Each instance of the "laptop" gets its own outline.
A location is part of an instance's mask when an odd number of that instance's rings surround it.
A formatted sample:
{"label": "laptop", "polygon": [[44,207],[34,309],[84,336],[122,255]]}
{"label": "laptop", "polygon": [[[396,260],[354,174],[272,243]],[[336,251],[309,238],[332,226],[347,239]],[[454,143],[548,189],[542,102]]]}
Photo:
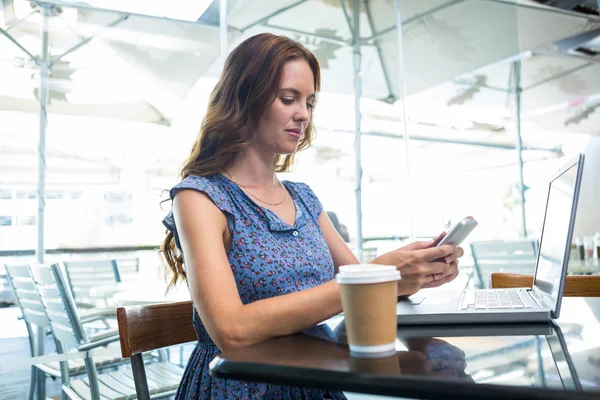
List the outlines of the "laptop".
{"label": "laptop", "polygon": [[559,317],[561,303],[567,271],[572,238],[584,161],[584,154],[579,154],[557,171],[550,180],[540,244],[532,288],[499,289],[452,291],[434,290],[425,295],[418,293],[397,303],[397,320],[399,325],[424,324],[437,324],[482,323],[547,322]]}

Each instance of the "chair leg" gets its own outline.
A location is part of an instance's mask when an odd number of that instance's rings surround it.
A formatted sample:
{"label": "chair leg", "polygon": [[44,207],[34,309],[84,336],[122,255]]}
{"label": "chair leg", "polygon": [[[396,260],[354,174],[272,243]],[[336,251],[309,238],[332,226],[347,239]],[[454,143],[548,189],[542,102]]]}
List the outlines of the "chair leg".
{"label": "chair leg", "polygon": [[134,355],[130,357],[131,362],[134,381],[137,396],[137,400],[149,400],[150,398],[144,364],[143,356],[141,353]]}
{"label": "chair leg", "polygon": [[34,400],[34,398],[36,390],[36,386],[38,370],[35,366],[32,366],[31,369],[30,389],[29,394],[29,400]]}
{"label": "chair leg", "polygon": [[[36,375],[37,397],[40,400],[45,400],[46,396],[46,373],[38,369]],[[46,352],[44,350],[45,344],[45,328],[37,327],[37,355],[42,355]]]}
{"label": "chair leg", "polygon": [[46,374],[42,371],[38,370],[37,374],[37,380],[36,378],[37,384],[36,383],[37,388],[37,396],[38,400],[45,400],[46,398]]}

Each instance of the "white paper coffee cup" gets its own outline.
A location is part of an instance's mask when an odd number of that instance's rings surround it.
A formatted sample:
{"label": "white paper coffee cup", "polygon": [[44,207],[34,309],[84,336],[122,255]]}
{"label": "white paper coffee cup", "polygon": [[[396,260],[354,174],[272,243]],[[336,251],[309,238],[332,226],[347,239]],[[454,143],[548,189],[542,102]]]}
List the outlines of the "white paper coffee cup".
{"label": "white paper coffee cup", "polygon": [[335,280],[340,286],[342,305],[345,317],[348,342],[351,354],[356,357],[376,357],[385,356],[395,352],[395,345],[397,324],[396,315],[397,291],[397,282],[400,278],[400,274],[394,266],[367,264],[341,266]]}

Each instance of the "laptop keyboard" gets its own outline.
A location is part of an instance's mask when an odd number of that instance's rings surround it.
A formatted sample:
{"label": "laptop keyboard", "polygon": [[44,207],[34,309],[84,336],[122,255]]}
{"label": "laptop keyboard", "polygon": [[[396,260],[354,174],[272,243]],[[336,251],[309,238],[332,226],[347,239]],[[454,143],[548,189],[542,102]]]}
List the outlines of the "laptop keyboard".
{"label": "laptop keyboard", "polygon": [[461,309],[515,309],[530,308],[523,304],[516,290],[512,289],[501,290],[497,289],[491,290],[483,290],[465,291],[461,307]]}

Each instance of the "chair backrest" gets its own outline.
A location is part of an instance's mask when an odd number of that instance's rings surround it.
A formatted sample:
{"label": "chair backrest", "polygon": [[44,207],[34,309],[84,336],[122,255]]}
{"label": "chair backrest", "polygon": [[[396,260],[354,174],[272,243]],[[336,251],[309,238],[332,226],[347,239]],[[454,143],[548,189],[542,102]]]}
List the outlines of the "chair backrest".
{"label": "chair backrest", "polygon": [[490,287],[490,273],[497,272],[531,274],[534,272],[537,259],[538,241],[533,239],[523,239],[525,240],[507,241],[493,241],[471,242],[470,246],[474,263],[474,267],[478,282],[478,287],[483,288]]}
{"label": "chair backrest", "polygon": [[128,277],[132,277],[137,275],[139,271],[139,257],[132,257],[130,258],[119,258],[116,260],[119,277],[119,281],[126,281]]}
{"label": "chair backrest", "polygon": [[[600,276],[587,276],[571,275],[566,277],[564,296],[569,297],[600,297]],[[528,275],[501,273],[492,273],[491,278],[492,288],[513,288],[532,287],[533,283],[533,275]]]}
{"label": "chair backrest", "polygon": [[70,261],[64,261],[64,265],[70,289],[75,299],[89,298],[90,289],[97,286],[115,284],[121,281],[116,260],[108,260],[92,260]]}
{"label": "chair backrest", "polygon": [[47,317],[45,311],[41,298],[35,287],[34,281],[32,277],[28,266],[13,266],[5,265],[8,282],[14,293],[16,302],[21,311],[24,320],[27,324],[31,324],[41,328],[46,328],[50,326],[50,322]]}
{"label": "chair backrest", "polygon": [[117,316],[122,355],[125,358],[148,351],[197,340],[196,334],[193,327],[193,307],[191,301],[140,306],[118,307]]}
{"label": "chair backrest", "polygon": [[77,312],[75,304],[70,292],[67,287],[58,263],[50,265],[34,265],[30,266],[31,273],[37,290],[43,303],[45,311],[50,323],[54,336],[60,343],[69,348],[75,347],[83,343],[87,342],[87,337],[83,328]]}
{"label": "chair backrest", "polygon": [[[81,322],[71,292],[68,288],[59,264],[49,265],[31,265],[30,270],[37,290],[42,300],[54,337],[57,342],[57,351],[62,354],[70,348],[75,348],[83,343],[87,343],[88,339]],[[88,378],[90,394],[87,398],[100,399],[96,366],[93,358],[88,356],[83,359]],[[68,385],[68,368],[66,363],[61,363],[61,371],[63,386]]]}

